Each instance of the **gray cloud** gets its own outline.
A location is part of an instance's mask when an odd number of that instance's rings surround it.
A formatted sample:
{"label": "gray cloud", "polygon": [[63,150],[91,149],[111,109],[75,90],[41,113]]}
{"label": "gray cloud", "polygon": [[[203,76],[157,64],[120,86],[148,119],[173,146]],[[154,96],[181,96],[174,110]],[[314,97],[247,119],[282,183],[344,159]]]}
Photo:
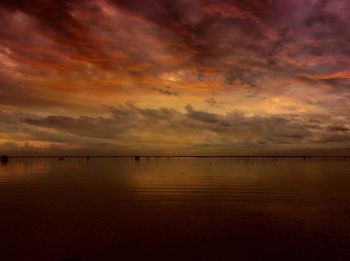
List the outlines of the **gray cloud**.
{"label": "gray cloud", "polygon": [[344,126],[336,125],[332,126],[328,126],[328,130],[330,131],[337,132],[348,132],[349,130],[349,128]]}
{"label": "gray cloud", "polygon": [[179,95],[178,92],[173,91],[168,87],[162,88],[158,87],[154,87],[153,89],[152,87],[152,90],[161,94],[171,96],[177,96]]}
{"label": "gray cloud", "polygon": [[[314,115],[300,117],[296,115],[248,116],[240,112],[234,112],[222,114],[210,113],[196,110],[190,105],[186,106],[185,112],[165,108],[155,109],[148,109],[140,108],[134,105],[125,105],[111,110],[109,117],[90,117],[82,116],[78,117],[56,116],[51,116],[39,118],[23,118],[22,122],[31,126],[56,130],[65,134],[75,135],[79,138],[86,137],[84,144],[88,144],[89,139],[100,140],[101,142],[121,145],[130,144],[130,146],[137,146],[137,144],[144,144],[146,150],[169,145],[176,144],[184,149],[188,147],[197,148],[202,144],[212,144],[214,148],[220,145],[225,147],[229,144],[239,146],[256,146],[264,144],[271,147],[277,147],[284,144],[295,144],[301,146],[306,146],[322,142],[333,142],[340,143],[349,141],[349,136],[345,133],[347,128],[336,125],[325,125],[322,120],[316,121]],[[333,134],[336,132],[342,132],[342,134]]]}
{"label": "gray cloud", "polygon": [[213,96],[205,100],[205,101],[209,106],[214,107],[219,107],[223,105],[224,104],[218,101],[217,101]]}

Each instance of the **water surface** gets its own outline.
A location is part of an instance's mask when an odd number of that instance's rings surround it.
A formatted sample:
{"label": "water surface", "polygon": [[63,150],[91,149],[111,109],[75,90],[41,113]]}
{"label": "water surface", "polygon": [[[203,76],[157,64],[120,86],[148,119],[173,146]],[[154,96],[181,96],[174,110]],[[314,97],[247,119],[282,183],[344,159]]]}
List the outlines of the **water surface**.
{"label": "water surface", "polygon": [[11,159],[8,164],[0,166],[0,260],[154,260],[350,260],[350,161],[333,159],[250,159],[214,158],[154,158],[135,161],[131,158],[105,159],[66,159],[62,161],[55,159]]}

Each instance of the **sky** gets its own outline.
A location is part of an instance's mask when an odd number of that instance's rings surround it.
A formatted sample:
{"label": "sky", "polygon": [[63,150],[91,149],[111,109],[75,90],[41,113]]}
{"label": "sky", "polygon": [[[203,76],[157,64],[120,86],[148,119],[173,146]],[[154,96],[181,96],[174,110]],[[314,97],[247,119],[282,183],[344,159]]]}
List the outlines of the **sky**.
{"label": "sky", "polygon": [[69,0],[1,0],[0,8],[0,152],[20,155],[43,154],[48,155],[90,153],[100,155],[158,154],[163,155],[256,155],[308,153],[329,154],[350,154],[350,1],[346,0],[99,0],[92,1]]}

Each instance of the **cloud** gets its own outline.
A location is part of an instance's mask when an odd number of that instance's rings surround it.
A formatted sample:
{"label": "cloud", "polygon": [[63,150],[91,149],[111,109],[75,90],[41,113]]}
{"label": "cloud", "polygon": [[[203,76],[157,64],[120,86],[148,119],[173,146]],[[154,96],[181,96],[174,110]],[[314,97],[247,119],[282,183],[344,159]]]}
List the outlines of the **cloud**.
{"label": "cloud", "polygon": [[340,71],[335,73],[320,75],[302,75],[306,77],[307,77],[311,79],[318,80],[338,79],[350,79],[350,71]]}
{"label": "cloud", "polygon": [[[95,141],[99,140],[103,142],[122,146],[127,144],[133,148],[139,146],[146,150],[159,150],[170,149],[175,146],[177,150],[184,152],[189,148],[197,148],[204,144],[225,148],[229,144],[237,146],[245,151],[247,147],[264,145],[277,149],[280,145],[291,144],[308,147],[321,142],[325,143],[332,142],[340,143],[349,141],[348,134],[335,135],[334,132],[346,132],[348,127],[335,125],[324,125],[322,121],[315,121],[312,114],[307,118],[294,115],[248,116],[238,111],[222,114],[212,113],[196,110],[189,104],[184,112],[166,108],[154,109],[141,108],[131,104],[111,109],[110,117],[87,117],[83,116],[77,117],[50,116],[36,119],[24,118],[23,123],[37,127],[51,129],[58,131],[63,135],[70,134],[76,135],[78,141],[82,136]],[[318,117],[322,119],[322,115]]]}
{"label": "cloud", "polygon": [[335,125],[333,126],[328,126],[328,130],[332,131],[333,132],[348,132],[349,130],[349,128],[344,126]]}
{"label": "cloud", "polygon": [[205,100],[205,101],[209,106],[214,107],[219,107],[223,104],[222,103],[218,101],[213,97],[211,97]]}
{"label": "cloud", "polygon": [[[94,148],[107,143],[121,151],[140,146],[145,150],[155,147],[185,149],[211,146],[215,148],[243,147],[252,144],[259,147],[310,146],[347,143],[350,95],[349,71],[350,63],[349,0],[328,1],[289,0],[267,1],[263,0],[245,1],[241,0],[177,1],[97,0],[93,1],[63,0],[29,1],[5,0],[0,3],[0,78],[0,110],[12,116],[4,116],[0,138],[4,141],[17,140],[21,142],[27,140],[38,145],[58,144]],[[132,100],[137,105],[115,106]],[[10,124],[6,117],[14,117]],[[105,108],[113,108],[109,113]]]}
{"label": "cloud", "polygon": [[71,108],[69,109],[78,108],[83,108],[86,106],[80,103],[73,99],[69,98],[64,100],[60,99],[57,99],[57,96],[62,94],[55,92],[44,91],[30,86],[25,87],[20,83],[8,83],[0,80],[0,106],[13,106],[17,108],[28,108],[45,109],[49,107],[52,109],[59,108]]}
{"label": "cloud", "polygon": [[170,96],[178,96],[179,94],[177,92],[171,91],[169,87],[163,88],[159,88],[155,87],[151,89],[161,94],[167,95]]}

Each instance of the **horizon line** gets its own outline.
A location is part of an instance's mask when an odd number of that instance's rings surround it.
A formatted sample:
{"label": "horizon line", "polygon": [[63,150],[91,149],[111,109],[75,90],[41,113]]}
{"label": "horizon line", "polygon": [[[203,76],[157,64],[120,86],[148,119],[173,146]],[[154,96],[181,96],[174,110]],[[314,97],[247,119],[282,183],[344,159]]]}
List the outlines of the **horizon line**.
{"label": "horizon line", "polygon": [[9,158],[133,158],[137,157],[142,158],[350,158],[350,155],[136,155],[138,154],[132,155],[46,155],[48,156],[42,155],[43,156],[37,155],[15,155],[11,156],[11,155],[2,154],[1,157],[5,156]]}

